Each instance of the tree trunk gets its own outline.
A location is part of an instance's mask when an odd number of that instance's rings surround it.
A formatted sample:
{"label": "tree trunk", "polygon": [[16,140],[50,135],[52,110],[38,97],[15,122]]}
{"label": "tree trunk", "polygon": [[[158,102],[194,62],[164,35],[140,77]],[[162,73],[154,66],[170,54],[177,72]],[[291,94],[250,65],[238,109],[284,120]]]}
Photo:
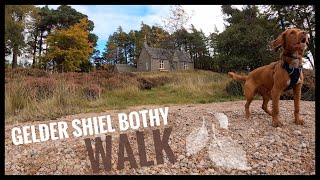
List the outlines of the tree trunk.
{"label": "tree trunk", "polygon": [[124,53],[124,64],[127,64],[128,62],[128,58],[127,60],[128,57],[126,53],[126,50]]}
{"label": "tree trunk", "polygon": [[310,58],[308,56],[305,58],[307,58],[309,62],[312,67],[313,71],[315,69],[314,66],[314,65]]}
{"label": "tree trunk", "polygon": [[40,35],[39,48],[39,56],[41,56],[42,51],[43,37],[43,31],[41,31]]}
{"label": "tree trunk", "polygon": [[315,53],[314,38],[312,32],[312,30],[309,18],[306,16],[306,18],[308,26],[308,32],[310,37],[309,44],[309,48],[313,57],[314,60],[315,58]]}
{"label": "tree trunk", "polygon": [[35,35],[34,42],[35,40],[33,48],[33,61],[32,65],[34,65],[36,62],[36,58],[37,44],[37,35]]}
{"label": "tree trunk", "polygon": [[12,69],[15,69],[17,66],[17,61],[18,51],[18,47],[16,46],[14,46],[13,50],[12,54],[13,53],[12,65]]}
{"label": "tree trunk", "polygon": [[55,65],[56,67],[55,62],[56,61],[52,61],[52,72],[56,71],[55,70]]}
{"label": "tree trunk", "polygon": [[[306,27],[304,28],[308,30],[309,38],[310,36],[309,41],[308,48],[309,48],[312,55],[313,59],[315,59],[315,53],[314,42],[314,38],[312,32],[313,32],[312,29],[310,21],[307,15],[306,15],[307,13],[305,9],[304,12],[305,16],[301,15],[301,14],[298,10],[297,12],[300,18],[302,19],[306,19],[306,20],[308,27]],[[314,70],[314,65],[310,58],[308,56],[307,58],[310,63],[310,64]],[[302,24],[303,26],[303,23]]]}

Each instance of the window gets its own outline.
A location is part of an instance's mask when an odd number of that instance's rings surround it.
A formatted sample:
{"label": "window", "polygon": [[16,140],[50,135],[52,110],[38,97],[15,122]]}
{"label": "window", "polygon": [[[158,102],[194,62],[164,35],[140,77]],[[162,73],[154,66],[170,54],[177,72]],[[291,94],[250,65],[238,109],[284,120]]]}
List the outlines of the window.
{"label": "window", "polygon": [[188,65],[185,61],[183,65],[184,70],[187,70],[188,69]]}
{"label": "window", "polygon": [[147,61],[146,64],[146,70],[149,70],[149,66]]}
{"label": "window", "polygon": [[160,69],[164,69],[164,61],[162,60],[160,60]]}

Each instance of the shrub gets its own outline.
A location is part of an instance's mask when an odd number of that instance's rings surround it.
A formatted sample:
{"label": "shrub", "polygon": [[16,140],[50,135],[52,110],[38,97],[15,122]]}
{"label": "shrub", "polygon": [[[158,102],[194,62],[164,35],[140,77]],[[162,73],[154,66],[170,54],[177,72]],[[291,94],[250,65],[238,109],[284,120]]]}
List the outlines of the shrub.
{"label": "shrub", "polygon": [[34,97],[37,99],[43,99],[52,96],[56,88],[57,83],[55,79],[51,78],[41,77],[38,78],[32,77],[28,78],[27,78],[24,85],[27,92],[28,92],[29,96]]}
{"label": "shrub", "polygon": [[7,84],[6,83],[5,90],[6,94],[5,99],[6,109],[6,113],[11,113],[15,114],[27,106],[27,105],[30,100],[30,96],[29,98],[28,93],[25,88],[25,83],[24,79],[19,78],[14,81]]}
{"label": "shrub", "polygon": [[28,68],[23,68],[9,69],[10,68],[6,69],[5,73],[6,77],[10,77],[23,76],[42,77],[46,77],[50,74],[47,71],[38,69]]}
{"label": "shrub", "polygon": [[90,100],[99,98],[102,90],[98,85],[95,84],[91,84],[86,86],[82,89],[85,99],[86,98]]}
{"label": "shrub", "polygon": [[152,82],[144,77],[140,77],[142,78],[138,78],[139,84],[139,89],[142,90],[150,90],[152,87]]}
{"label": "shrub", "polygon": [[118,89],[128,87],[126,86],[131,85],[138,86],[138,82],[137,79],[129,76],[127,76],[124,74],[122,74],[116,73],[116,75],[110,78],[105,81],[105,87],[110,90],[114,89]]}
{"label": "shrub", "polygon": [[163,76],[159,76],[157,77],[138,77],[137,79],[139,82],[139,89],[143,90],[145,89],[150,90],[152,88],[165,85],[166,84],[173,81],[173,78],[171,77]]}
{"label": "shrub", "polygon": [[[307,69],[303,69],[304,80],[303,85],[301,91],[301,100],[311,101],[315,101],[315,74],[313,70]],[[285,100],[293,100],[293,93],[292,89],[284,92],[280,99]]]}
{"label": "shrub", "polygon": [[227,84],[225,89],[227,93],[235,96],[242,96],[243,94],[243,82],[241,81],[233,80],[231,81]]}

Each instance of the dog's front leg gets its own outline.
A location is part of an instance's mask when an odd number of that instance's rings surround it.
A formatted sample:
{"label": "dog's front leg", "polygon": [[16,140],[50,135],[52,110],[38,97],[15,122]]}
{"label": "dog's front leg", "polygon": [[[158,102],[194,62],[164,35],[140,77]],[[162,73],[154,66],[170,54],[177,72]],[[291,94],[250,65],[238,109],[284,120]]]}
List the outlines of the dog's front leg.
{"label": "dog's front leg", "polygon": [[273,127],[279,127],[284,125],[279,121],[279,100],[282,92],[283,91],[279,89],[274,86],[271,93],[272,99],[272,109],[273,107],[272,116],[272,123]]}
{"label": "dog's front leg", "polygon": [[293,89],[294,97],[294,108],[295,124],[300,125],[304,125],[304,120],[300,119],[300,105],[301,93],[302,83],[297,84]]}

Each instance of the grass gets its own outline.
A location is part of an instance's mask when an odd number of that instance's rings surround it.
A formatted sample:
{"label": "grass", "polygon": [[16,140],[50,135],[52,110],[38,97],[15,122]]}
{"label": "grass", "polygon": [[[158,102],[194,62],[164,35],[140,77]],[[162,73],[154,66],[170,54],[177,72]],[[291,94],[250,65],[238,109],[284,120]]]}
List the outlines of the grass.
{"label": "grass", "polygon": [[[6,123],[20,121],[29,121],[49,119],[54,119],[62,116],[76,113],[99,112],[109,109],[123,109],[134,106],[145,105],[160,105],[185,104],[193,103],[198,104],[228,101],[244,99],[244,96],[233,96],[226,93],[225,87],[232,80],[225,74],[220,74],[208,71],[198,70],[194,71],[168,72],[157,72],[126,74],[111,75],[112,77],[101,76],[96,82],[97,77],[91,78],[91,74],[86,74],[84,78],[79,77],[80,75],[69,74],[46,75],[39,77],[32,77],[24,75],[19,75],[11,76],[6,74],[5,99],[5,109]],[[148,90],[141,88],[140,79],[146,79],[147,82],[154,84],[152,88]]]}

